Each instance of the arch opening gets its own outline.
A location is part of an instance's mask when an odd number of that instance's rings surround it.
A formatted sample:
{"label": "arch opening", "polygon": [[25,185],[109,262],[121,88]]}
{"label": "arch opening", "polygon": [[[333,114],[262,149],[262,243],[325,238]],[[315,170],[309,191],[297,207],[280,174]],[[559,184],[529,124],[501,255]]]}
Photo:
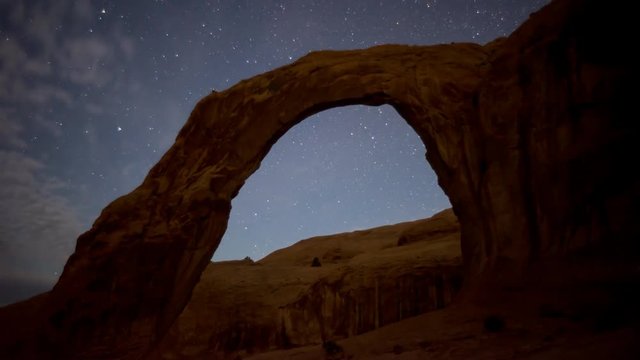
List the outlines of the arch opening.
{"label": "arch opening", "polygon": [[[179,329],[191,328],[196,335],[189,341],[210,344],[206,351],[216,351],[227,356],[236,352],[260,352],[268,349],[315,344],[326,340],[355,336],[450,304],[459,290],[462,280],[459,225],[449,210],[428,220],[433,215],[451,206],[425,156],[426,149],[419,136],[390,105],[366,106],[352,105],[328,109],[302,120],[278,139],[234,198],[225,234],[194,290],[192,299],[170,329],[157,352],[179,357],[183,345]],[[228,312],[233,312],[233,321],[228,321]],[[236,341],[226,341],[233,333]]]}
{"label": "arch opening", "polygon": [[425,218],[452,206],[437,182],[436,175],[425,158],[425,147],[418,135],[390,105],[376,106],[349,106],[330,109],[309,117],[292,128],[278,140],[261,163],[260,167],[247,181],[234,199],[228,227],[213,257],[213,261],[249,258],[259,259],[274,251],[292,244],[297,241],[315,236],[341,233]]}

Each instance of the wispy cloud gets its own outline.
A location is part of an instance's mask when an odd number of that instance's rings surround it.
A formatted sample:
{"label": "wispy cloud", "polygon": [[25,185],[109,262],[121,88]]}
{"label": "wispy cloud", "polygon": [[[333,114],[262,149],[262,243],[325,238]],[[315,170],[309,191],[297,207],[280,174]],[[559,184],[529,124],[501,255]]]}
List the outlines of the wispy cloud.
{"label": "wispy cloud", "polygon": [[0,223],[0,285],[8,280],[15,282],[29,279],[51,285],[55,282],[74,246],[76,237],[80,234],[82,227],[75,209],[58,192],[64,185],[55,178],[41,176],[46,165],[16,150],[0,150]]}
{"label": "wispy cloud", "polygon": [[[72,250],[76,239],[82,229],[75,210],[59,192],[64,189],[64,183],[54,177],[44,174],[47,165],[26,153],[28,144],[24,137],[23,128],[15,111],[0,107],[0,290],[3,294],[0,304],[7,299],[12,299],[9,289],[3,289],[8,284],[15,288],[19,284],[43,291],[43,285],[53,285]],[[34,295],[27,292],[25,295]]]}
{"label": "wispy cloud", "polygon": [[[10,32],[3,32],[4,39],[0,39],[0,57],[2,61],[0,68],[0,100],[19,102],[34,100],[41,104],[45,100],[63,100],[67,105],[71,104],[71,97],[59,84],[66,82],[80,86],[102,87],[116,79],[116,64],[120,58],[131,59],[135,52],[135,45],[132,39],[118,28],[106,33],[98,34],[93,32],[92,28],[95,24],[97,11],[88,0],[82,1],[59,0],[54,2],[44,1],[17,1],[8,6],[7,20],[12,28]],[[40,81],[47,81],[50,87],[42,88]],[[37,94],[32,96],[34,89]],[[66,31],[59,31],[63,27]]]}
{"label": "wispy cloud", "polygon": [[0,108],[0,144],[3,144],[7,147],[17,149],[24,149],[27,147],[27,143],[21,138],[20,134],[23,130],[23,128],[18,122],[8,120],[13,113],[6,109]]}
{"label": "wispy cloud", "polygon": [[63,48],[56,54],[58,62],[66,65],[64,71],[67,78],[72,82],[79,85],[93,85],[99,87],[103,86],[113,79],[113,73],[104,70],[105,64],[113,62],[115,53],[114,47],[103,40],[98,38],[82,37],[68,40],[64,42]]}
{"label": "wispy cloud", "polygon": [[[67,140],[55,114],[56,109],[69,109],[77,116],[72,119],[78,127],[90,129],[79,119],[104,112],[101,106],[82,97],[82,92],[111,85],[118,81],[116,67],[119,59],[130,59],[135,52],[135,43],[120,31],[107,31],[99,34],[89,31],[96,24],[98,11],[89,0],[27,1],[17,0],[0,6],[4,14],[0,15],[0,144],[0,295],[0,305],[34,293],[54,284],[74,246],[77,237],[83,229],[79,204],[72,204],[65,195],[73,192],[69,185],[54,175],[56,171],[48,161],[50,149],[33,140],[34,134],[45,144],[55,144]],[[93,140],[90,146],[97,146]]]}

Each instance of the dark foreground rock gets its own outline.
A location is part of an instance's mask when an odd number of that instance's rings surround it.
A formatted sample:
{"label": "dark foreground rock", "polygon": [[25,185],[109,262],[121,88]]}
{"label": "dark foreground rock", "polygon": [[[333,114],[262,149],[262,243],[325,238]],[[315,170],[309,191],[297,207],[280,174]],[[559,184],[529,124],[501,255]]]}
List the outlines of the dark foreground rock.
{"label": "dark foreground rock", "polygon": [[[462,283],[462,264],[460,250],[459,226],[451,210],[447,210],[428,219],[342,234],[308,239],[276,252],[257,262],[245,261],[229,261],[212,263],[208,265],[188,305],[171,328],[153,357],[168,359],[224,359],[272,350],[320,344],[358,335],[398,321],[449,305]],[[412,243],[399,247],[396,242],[407,234],[411,234]],[[322,263],[321,267],[308,266],[314,257]]]}

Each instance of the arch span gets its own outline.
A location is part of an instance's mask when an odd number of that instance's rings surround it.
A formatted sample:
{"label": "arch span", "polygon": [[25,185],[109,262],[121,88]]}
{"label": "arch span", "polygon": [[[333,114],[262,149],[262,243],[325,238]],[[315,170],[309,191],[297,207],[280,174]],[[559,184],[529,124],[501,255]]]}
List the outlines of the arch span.
{"label": "arch span", "polygon": [[[530,260],[557,254],[592,243],[636,239],[640,234],[638,198],[640,183],[625,159],[636,147],[638,128],[626,115],[635,112],[632,94],[635,64],[623,50],[632,32],[621,31],[617,17],[584,0],[555,1],[539,12],[508,38],[485,45],[461,44],[419,47],[384,46],[363,50],[313,53],[289,65],[244,81],[223,92],[210,94],[198,103],[173,145],[138,188],[107,206],[90,230],[81,236],[59,282],[31,315],[35,320],[3,337],[1,350],[27,358],[142,358],[165,332],[186,304],[193,288],[225,231],[232,199],[278,138],[305,117],[331,107],[356,104],[391,104],[420,136],[427,149],[428,158],[461,223],[462,248],[468,279],[492,269],[508,269],[499,275],[516,275]],[[595,21],[610,24],[594,35],[591,24]]]}
{"label": "arch span", "polygon": [[436,175],[426,162],[424,145],[416,134],[392,107],[355,105],[330,109],[309,117],[293,127],[277,141],[262,161],[259,169],[248,178],[239,193],[232,201],[232,208],[227,229],[213,257],[212,261],[237,260],[249,256],[256,261],[275,251],[293,244],[299,240],[321,235],[335,234],[424,218],[452,206],[449,200],[436,183]]}
{"label": "arch span", "polygon": [[[237,194],[244,182],[257,168],[273,144],[291,127],[311,115],[326,109],[348,105],[392,105],[418,134],[428,150],[429,160],[454,206],[466,201],[471,195],[453,189],[468,181],[464,177],[466,162],[463,143],[468,135],[473,96],[484,74],[481,64],[487,57],[486,49],[473,43],[452,46],[412,47],[391,45],[356,51],[328,51],[313,53],[292,64],[242,82],[224,92],[210,94],[197,104],[173,145],[137,189],[107,206],[90,230],[79,238],[76,249],[53,293],[55,300],[61,302],[73,299],[73,308],[91,308],[91,317],[101,314],[112,333],[103,334],[123,343],[122,328],[136,332],[136,337],[127,336],[128,347],[150,343],[166,330],[188,301],[192,289],[217,246],[226,228],[232,198]],[[58,315],[60,326],[73,326],[88,315],[76,311]],[[97,298],[109,297],[109,301],[98,304]],[[90,355],[93,346],[83,346]]]}

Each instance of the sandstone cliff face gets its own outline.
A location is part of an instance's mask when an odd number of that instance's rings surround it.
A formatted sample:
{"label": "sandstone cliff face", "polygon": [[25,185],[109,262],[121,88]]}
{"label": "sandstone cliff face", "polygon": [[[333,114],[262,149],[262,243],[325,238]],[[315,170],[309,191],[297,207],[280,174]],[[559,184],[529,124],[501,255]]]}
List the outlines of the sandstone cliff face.
{"label": "sandstone cliff face", "polygon": [[[248,260],[213,263],[208,266],[195,289],[191,300],[163,340],[153,357],[172,359],[232,358],[238,355],[323,343],[328,340],[337,340],[370,331],[391,323],[448,305],[461,285],[462,275],[458,223],[450,209],[428,219],[354,232],[308,239],[276,252],[257,262]],[[411,233],[412,243],[398,246],[398,240]],[[311,267],[313,257],[319,258],[321,266]]]}
{"label": "sandstone cliff face", "polygon": [[639,134],[637,122],[632,120],[638,59],[629,45],[635,42],[628,24],[634,23],[627,3],[606,7],[589,0],[558,0],[545,7],[508,38],[483,46],[472,44],[425,46],[382,46],[364,50],[315,52],[289,65],[244,81],[223,92],[212,94],[199,101],[173,145],[138,188],[108,205],[88,232],[81,235],[60,279],[28,326],[4,330],[0,355],[42,358],[140,358],[146,355],[179,315],[224,233],[232,199],[278,138],[299,121],[324,109],[351,104],[392,105],[417,132],[427,147],[427,156],[461,224],[461,247],[469,286],[494,276],[511,277],[514,282],[531,262],[591,244],[632,241],[640,235],[639,210],[640,182],[626,159],[633,152]]}
{"label": "sandstone cliff face", "polygon": [[[557,1],[535,14],[509,37],[491,44],[490,66],[473,100],[478,120],[469,124],[473,135],[463,142],[468,151],[477,150],[479,155],[468,157],[470,186],[475,187],[472,198],[462,202],[483,208],[475,212],[467,206],[454,207],[462,222],[464,256],[472,268],[488,264],[493,267],[525,267],[532,261],[565,254],[577,249],[605,242],[613,245],[617,242],[633,241],[640,234],[638,226],[640,183],[624,159],[631,155],[640,127],[628,117],[633,112],[631,95],[638,75],[637,65],[638,55],[633,55],[627,45],[628,25],[635,22],[616,6],[600,7],[595,1]],[[471,242],[465,242],[466,231],[481,231],[488,235]]]}
{"label": "sandstone cliff face", "polygon": [[453,296],[459,289],[462,278],[461,269],[457,266],[421,266],[413,264],[401,269],[344,269],[345,274],[337,274],[332,277],[322,279],[311,287],[308,292],[294,302],[281,308],[278,315],[282,320],[282,334],[290,344],[295,346],[321,343],[328,340],[344,338],[364,333],[403,319],[421,314],[431,310],[439,309],[451,303]]}

